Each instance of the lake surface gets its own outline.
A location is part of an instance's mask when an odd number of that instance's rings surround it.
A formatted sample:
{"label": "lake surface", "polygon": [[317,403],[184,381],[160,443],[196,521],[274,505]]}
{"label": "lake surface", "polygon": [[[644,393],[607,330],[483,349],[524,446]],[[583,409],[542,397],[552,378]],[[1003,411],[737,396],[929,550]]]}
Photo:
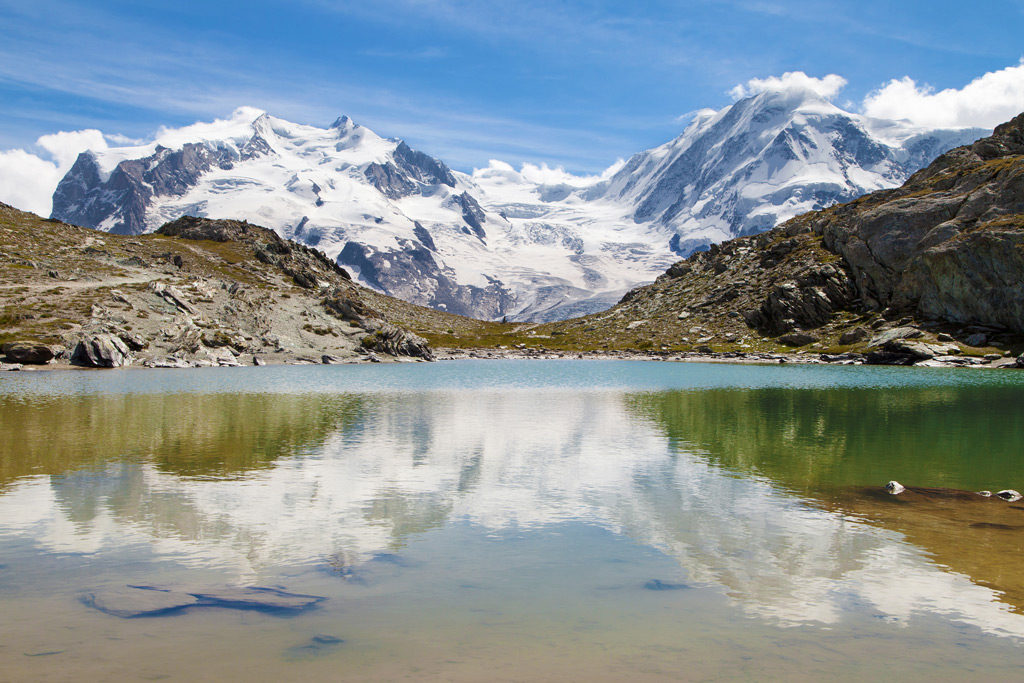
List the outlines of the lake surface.
{"label": "lake surface", "polygon": [[[1024,372],[809,366],[751,366],[601,361],[470,361],[428,364],[10,373],[0,376],[0,680],[329,680],[570,681],[962,679],[1018,676],[1024,661],[1024,503],[940,495],[896,499],[878,491],[891,478],[912,486],[975,490],[1024,489]],[[130,586],[191,593],[257,585],[326,599],[297,613],[201,605],[159,616],[124,618],[99,610],[89,597]]]}

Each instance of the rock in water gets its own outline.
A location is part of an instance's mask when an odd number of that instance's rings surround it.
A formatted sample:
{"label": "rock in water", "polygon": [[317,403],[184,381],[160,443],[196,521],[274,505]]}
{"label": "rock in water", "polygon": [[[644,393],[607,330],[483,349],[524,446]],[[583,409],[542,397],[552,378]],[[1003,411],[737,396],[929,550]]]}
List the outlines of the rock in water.
{"label": "rock in water", "polygon": [[644,588],[657,591],[690,589],[692,586],[682,583],[677,583],[665,582],[657,579],[653,579],[644,584]]}
{"label": "rock in water", "polygon": [[1014,502],[1019,500],[1023,497],[1018,491],[1010,489],[998,491],[995,495],[1002,499],[1010,502]]}
{"label": "rock in water", "polygon": [[106,613],[123,618],[130,618],[164,616],[181,611],[200,602],[197,598],[187,593],[148,587],[125,586],[127,587],[86,594],[82,599],[84,603]]}
{"label": "rock in water", "polygon": [[87,594],[82,598],[82,602],[106,613],[123,618],[154,617],[171,615],[192,607],[209,607],[261,611],[271,613],[299,612],[326,599],[319,596],[289,593],[278,589],[261,587],[221,588],[192,590],[160,588],[152,586],[127,586],[122,588]]}
{"label": "rock in water", "polygon": [[289,660],[297,660],[310,659],[326,655],[333,651],[345,642],[343,639],[334,636],[321,634],[313,637],[306,643],[288,648],[285,652],[285,658]]}
{"label": "rock in water", "polygon": [[898,482],[894,480],[889,482],[888,482],[885,488],[889,493],[893,495],[897,495],[905,491],[905,487]]}
{"label": "rock in water", "polygon": [[236,609],[247,609],[265,611],[288,611],[305,609],[320,602],[326,598],[318,596],[289,593],[278,589],[262,587],[254,587],[228,588],[198,591],[188,593],[199,599],[199,605]]}

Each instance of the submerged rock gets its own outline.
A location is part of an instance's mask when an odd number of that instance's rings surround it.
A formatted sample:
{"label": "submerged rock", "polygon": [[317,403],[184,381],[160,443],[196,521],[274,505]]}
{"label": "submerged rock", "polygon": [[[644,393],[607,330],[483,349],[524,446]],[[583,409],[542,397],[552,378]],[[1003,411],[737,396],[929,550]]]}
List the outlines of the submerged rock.
{"label": "submerged rock", "polygon": [[183,610],[188,607],[198,604],[198,599],[190,594],[150,587],[124,586],[126,587],[85,594],[82,599],[84,603],[99,610],[117,617],[127,618],[165,616]]}
{"label": "submerged rock", "polygon": [[124,586],[126,587],[85,594],[82,598],[83,603],[111,615],[123,618],[156,617],[176,614],[192,607],[206,607],[261,611],[270,613],[297,612],[313,606],[327,598],[318,596],[290,593],[278,589],[261,587],[221,588],[194,590],[184,590],[161,588],[153,586]]}
{"label": "submerged rock", "polygon": [[658,579],[652,579],[644,584],[644,589],[659,591],[688,589],[692,586],[682,583],[674,583],[662,581]]}
{"label": "submerged rock", "polygon": [[323,597],[310,595],[289,593],[278,589],[263,587],[227,588],[207,590],[189,593],[199,599],[201,605],[234,609],[251,609],[265,611],[290,610],[301,610],[323,601]]}
{"label": "submerged rock", "polygon": [[346,641],[335,636],[321,634],[312,637],[304,644],[293,646],[287,649],[284,654],[285,658],[289,660],[297,660],[310,659],[328,654],[336,649]]}
{"label": "submerged rock", "polygon": [[1015,502],[1021,499],[1022,495],[1014,489],[1008,489],[997,492],[995,495],[1000,498],[1007,501],[1011,502]]}

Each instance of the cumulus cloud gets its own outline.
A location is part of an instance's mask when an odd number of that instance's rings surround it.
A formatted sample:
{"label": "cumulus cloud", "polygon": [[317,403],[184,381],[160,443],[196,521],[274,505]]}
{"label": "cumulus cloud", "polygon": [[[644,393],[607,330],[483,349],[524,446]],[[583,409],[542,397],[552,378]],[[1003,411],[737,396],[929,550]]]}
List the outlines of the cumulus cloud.
{"label": "cumulus cloud", "polygon": [[974,80],[959,90],[950,88],[936,92],[926,84],[920,85],[910,77],[895,79],[867,96],[863,104],[863,112],[869,116],[888,119],[905,119],[923,127],[975,127],[992,128],[1024,111],[1024,58],[1019,65],[986,74]]}
{"label": "cumulus cloud", "polygon": [[52,194],[61,176],[56,164],[45,160],[22,149],[15,149],[7,151],[0,151],[0,200],[22,210],[33,212],[43,216],[48,216],[52,206]]}
{"label": "cumulus cloud", "polygon": [[826,99],[832,100],[847,84],[847,80],[837,74],[830,74],[820,78],[809,76],[803,72],[785,72],[782,76],[773,76],[763,79],[755,78],[750,80],[745,84],[736,85],[729,93],[733,99],[737,100],[764,92],[783,92],[808,90]]}
{"label": "cumulus cloud", "polygon": [[266,112],[262,110],[248,105],[236,108],[228,119],[216,119],[211,122],[199,122],[178,128],[161,127],[155,137],[154,142],[170,148],[176,149],[189,142],[212,139],[223,138],[226,132],[230,136],[247,137],[252,135],[250,124]]}
{"label": "cumulus cloud", "polygon": [[59,168],[69,169],[82,151],[87,150],[101,150],[107,148],[107,142],[104,136],[99,130],[88,129],[86,130],[67,132],[63,131],[53,134],[43,136],[37,139],[36,145],[48,152]]}
{"label": "cumulus cloud", "polygon": [[625,165],[625,160],[620,158],[599,175],[575,175],[567,171],[561,166],[551,167],[544,163],[538,165],[527,162],[522,165],[519,171],[515,170],[513,166],[503,161],[491,159],[486,168],[474,170],[472,175],[478,179],[487,178],[503,178],[507,181],[519,183],[523,182],[542,185],[567,185],[575,187],[585,187],[610,178]]}
{"label": "cumulus cloud", "polygon": [[33,212],[48,217],[52,208],[52,195],[59,181],[72,165],[82,151],[107,149],[107,142],[100,131],[91,129],[71,132],[64,131],[40,137],[35,144],[42,154],[37,154],[21,149],[0,151],[0,200],[20,209]]}
{"label": "cumulus cloud", "polygon": [[545,163],[539,165],[524,163],[521,168],[520,175],[529,182],[547,185],[568,185],[576,187],[582,187],[594,184],[610,177],[624,165],[624,160],[619,159],[600,175],[575,175],[566,171],[560,166],[552,168]]}

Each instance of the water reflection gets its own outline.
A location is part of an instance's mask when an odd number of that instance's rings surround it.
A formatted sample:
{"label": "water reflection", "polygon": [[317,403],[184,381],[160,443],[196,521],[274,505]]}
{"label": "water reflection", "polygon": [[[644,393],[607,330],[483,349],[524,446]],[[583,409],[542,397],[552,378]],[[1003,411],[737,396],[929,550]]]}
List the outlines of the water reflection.
{"label": "water reflection", "polygon": [[709,460],[730,471],[765,477],[776,485],[797,492],[825,508],[899,532],[942,564],[998,591],[1001,599],[1019,612],[1024,611],[1024,577],[1014,569],[1024,558],[1018,535],[1024,528],[1024,506],[971,496],[964,498],[946,495],[893,497],[882,493],[879,485],[891,479],[924,486],[998,490],[1024,481],[1024,462],[1019,457],[1020,444],[1024,442],[1024,416],[1017,408],[1019,391],[1005,387],[940,387],[848,390],[673,391],[631,396],[630,407],[662,427],[668,437],[683,448],[703,448]]}
{"label": "water reflection", "polygon": [[[870,481],[887,479],[875,468],[912,458],[912,437],[895,438],[908,429],[921,437],[919,449],[933,447],[927,434],[954,419],[963,402],[944,389],[904,395],[804,392],[738,391],[625,393],[545,390],[506,393],[492,390],[348,396],[210,394],[118,397],[90,396],[5,418],[4,474],[8,489],[0,498],[0,538],[29,538],[44,552],[89,553],[98,561],[111,552],[131,549],[140,557],[222,570],[228,582],[257,583],[284,567],[313,566],[336,560],[358,564],[453,523],[468,523],[494,533],[537,533],[579,525],[599,526],[675,559],[678,575],[656,577],[720,590],[750,615],[783,625],[840,623],[846,613],[868,611],[899,622],[920,611],[946,615],[991,632],[1024,637],[1024,621],[998,600],[998,593],[932,561],[933,539],[918,546],[905,543],[896,524],[873,527],[850,516],[830,486],[870,473]],[[54,409],[83,428],[63,430],[48,453],[46,422]],[[997,450],[1019,436],[981,420],[985,448]]]}
{"label": "water reflection", "polygon": [[0,490],[21,476],[103,469],[108,463],[143,462],[155,464],[160,470],[187,476],[227,476],[269,466],[279,457],[305,452],[321,446],[326,436],[359,419],[366,398],[352,396],[311,397],[302,395],[245,393],[231,394],[184,393],[172,394],[114,394],[89,394],[73,398],[50,397],[28,402],[11,395],[0,396],[0,416],[4,439],[0,439]]}

